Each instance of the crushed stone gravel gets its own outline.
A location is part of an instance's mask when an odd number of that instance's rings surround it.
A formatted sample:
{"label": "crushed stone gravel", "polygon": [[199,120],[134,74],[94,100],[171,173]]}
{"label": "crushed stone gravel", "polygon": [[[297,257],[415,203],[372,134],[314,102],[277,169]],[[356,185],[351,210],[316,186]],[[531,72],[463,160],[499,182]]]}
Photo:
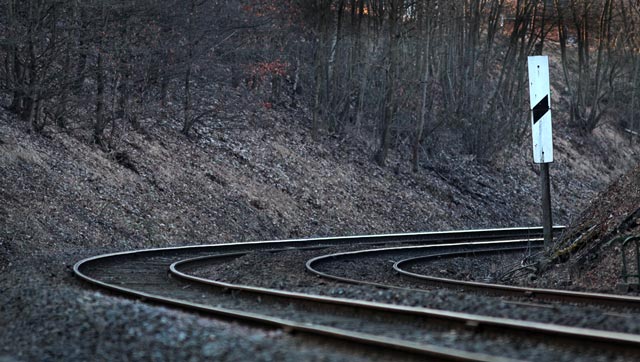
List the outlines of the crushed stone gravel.
{"label": "crushed stone gravel", "polygon": [[[594,306],[583,306],[552,304],[548,307],[523,306],[498,297],[485,296],[458,290],[429,287],[401,277],[391,269],[396,256],[377,256],[355,260],[335,261],[321,265],[319,269],[330,274],[354,279],[424,290],[420,292],[397,289],[388,289],[369,286],[347,284],[321,278],[307,271],[304,262],[316,256],[351,250],[351,248],[332,248],[319,251],[290,251],[272,254],[261,252],[251,253],[223,263],[214,263],[205,268],[194,270],[194,274],[203,277],[238,284],[248,285],[344,298],[348,298],[453,311],[587,328],[638,334],[640,330],[640,316],[632,312],[620,314],[610,313],[611,310]],[[474,265],[480,269],[480,262],[494,263],[496,259],[488,258],[466,258],[465,266]],[[497,260],[516,259],[521,255],[502,255]],[[457,265],[463,266],[462,258],[458,258]]]}
{"label": "crushed stone gravel", "polygon": [[[209,361],[213,360],[236,361],[355,361],[386,360],[387,356],[361,348],[341,348],[320,338],[297,337],[277,329],[256,328],[132,300],[115,297],[89,288],[71,276],[65,259],[33,260],[40,266],[12,264],[10,270],[0,274],[0,337],[0,361],[111,361],[115,360],[158,361]],[[7,288],[7,285],[16,283],[22,288]]]}

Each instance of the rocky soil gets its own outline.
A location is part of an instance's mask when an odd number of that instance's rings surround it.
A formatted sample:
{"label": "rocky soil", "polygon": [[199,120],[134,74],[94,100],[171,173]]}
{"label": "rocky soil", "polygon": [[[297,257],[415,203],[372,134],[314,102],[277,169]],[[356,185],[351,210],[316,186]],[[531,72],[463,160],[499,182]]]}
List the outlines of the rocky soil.
{"label": "rocky soil", "polygon": [[[467,156],[442,153],[432,155],[418,174],[410,173],[406,154],[392,154],[389,168],[381,168],[371,162],[369,144],[351,136],[321,135],[317,141],[308,137],[308,111],[241,107],[240,95],[230,93],[221,108],[238,110],[196,125],[195,136],[187,139],[178,132],[178,125],[169,120],[144,120],[144,132],[121,131],[114,136],[112,152],[104,152],[88,143],[87,130],[47,129],[44,135],[29,134],[27,126],[0,110],[0,313],[0,360],[13,361],[44,360],[215,360],[333,360],[371,358],[375,356],[322,349],[322,342],[305,342],[282,333],[242,326],[104,295],[71,278],[69,268],[78,259],[103,252],[160,246],[282,238],[527,225],[539,224],[538,173],[530,161],[529,136],[523,136],[522,144],[499,155],[489,164],[480,164]],[[618,147],[626,140],[605,126],[588,141],[561,133],[557,141],[557,161],[552,167],[555,222],[568,224],[598,191],[618,175],[630,168],[639,149]]]}
{"label": "rocky soil", "polygon": [[[513,279],[516,283],[536,286],[555,287],[611,293],[623,293],[638,294],[640,281],[638,265],[636,261],[636,244],[633,240],[640,235],[640,167],[636,167],[614,182],[593,200],[566,232],[558,238],[558,242],[544,255],[530,263],[530,267],[535,274]],[[637,277],[624,278],[623,257],[627,262],[626,274],[633,274]]]}

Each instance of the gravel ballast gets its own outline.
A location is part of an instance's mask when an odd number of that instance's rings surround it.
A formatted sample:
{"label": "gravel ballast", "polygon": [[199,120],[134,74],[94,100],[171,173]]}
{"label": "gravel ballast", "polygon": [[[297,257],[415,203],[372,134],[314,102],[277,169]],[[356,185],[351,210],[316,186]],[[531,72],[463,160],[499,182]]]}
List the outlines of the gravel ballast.
{"label": "gravel ballast", "polygon": [[[305,336],[294,336],[277,329],[257,328],[159,306],[109,295],[91,288],[73,277],[64,261],[69,255],[55,260],[36,258],[29,264],[12,265],[0,275],[0,326],[0,361],[172,361],[196,361],[213,360],[236,361],[350,361],[387,360],[389,356],[362,348],[342,348],[327,340]],[[19,284],[22,288],[7,288],[12,283]]]}
{"label": "gravel ballast", "polygon": [[[592,306],[583,306],[552,304],[547,307],[524,306],[501,298],[487,296],[455,290],[429,287],[401,277],[391,269],[397,255],[383,256],[383,255],[355,260],[337,261],[321,265],[321,270],[330,274],[360,280],[410,288],[422,289],[422,292],[354,285],[331,281],[309,273],[304,266],[306,261],[316,256],[351,250],[343,248],[333,248],[319,251],[292,251],[273,254],[267,253],[251,253],[229,262],[214,264],[207,268],[196,271],[199,276],[235,284],[248,285],[344,298],[355,299],[462,312],[490,316],[516,319],[636,334],[640,332],[640,317],[633,312],[621,313],[612,313],[609,309]],[[496,260],[491,258],[482,258],[478,261],[467,257],[468,264],[477,264],[484,261],[490,265]],[[505,260],[509,256],[503,255],[497,260]],[[521,256],[513,253],[512,260]]]}
{"label": "gravel ballast", "polygon": [[[89,263],[80,270],[87,275],[110,284],[132,289],[146,294],[183,300],[193,303],[209,305],[213,307],[250,312],[304,324],[330,326],[347,331],[362,332],[374,335],[411,341],[518,359],[573,361],[579,358],[585,361],[616,358],[628,360],[629,355],[617,355],[618,350],[574,343],[561,343],[554,338],[532,338],[528,332],[523,335],[502,329],[489,329],[486,334],[482,327],[477,331],[464,323],[453,328],[434,322],[433,318],[421,312],[409,314],[378,310],[374,311],[345,305],[334,305],[254,292],[246,290],[238,292],[233,288],[196,285],[166,275],[166,266],[176,260],[209,255],[213,249],[180,249],[170,252],[147,252],[134,256],[114,257]],[[264,265],[268,265],[268,258],[262,258]]]}

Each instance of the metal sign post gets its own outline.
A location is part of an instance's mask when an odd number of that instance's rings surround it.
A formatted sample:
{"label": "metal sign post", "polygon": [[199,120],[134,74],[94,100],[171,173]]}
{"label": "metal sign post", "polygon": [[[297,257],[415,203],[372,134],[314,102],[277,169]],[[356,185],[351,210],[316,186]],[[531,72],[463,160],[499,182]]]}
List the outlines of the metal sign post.
{"label": "metal sign post", "polygon": [[550,189],[549,163],[553,162],[552,126],[551,117],[548,56],[528,56],[528,63],[529,84],[530,92],[530,102],[532,129],[533,147],[533,154],[534,162],[540,164],[541,186],[542,190],[543,228],[545,246],[549,246],[553,240],[552,229],[551,198]]}

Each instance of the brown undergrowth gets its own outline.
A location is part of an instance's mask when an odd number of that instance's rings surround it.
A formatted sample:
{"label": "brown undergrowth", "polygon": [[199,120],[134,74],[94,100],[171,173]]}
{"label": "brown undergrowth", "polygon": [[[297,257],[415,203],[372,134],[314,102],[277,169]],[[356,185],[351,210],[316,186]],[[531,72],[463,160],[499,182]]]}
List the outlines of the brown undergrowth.
{"label": "brown undergrowth", "polygon": [[640,235],[640,166],[632,170],[609,185],[610,186],[595,198],[559,238],[557,242],[542,261],[536,278],[521,279],[517,282],[532,285],[550,287],[567,287],[574,289],[608,292],[618,291],[623,292],[628,291],[627,282],[637,282],[636,278],[627,280],[623,276],[623,256],[627,263],[626,274],[638,274],[634,244],[625,241]]}

